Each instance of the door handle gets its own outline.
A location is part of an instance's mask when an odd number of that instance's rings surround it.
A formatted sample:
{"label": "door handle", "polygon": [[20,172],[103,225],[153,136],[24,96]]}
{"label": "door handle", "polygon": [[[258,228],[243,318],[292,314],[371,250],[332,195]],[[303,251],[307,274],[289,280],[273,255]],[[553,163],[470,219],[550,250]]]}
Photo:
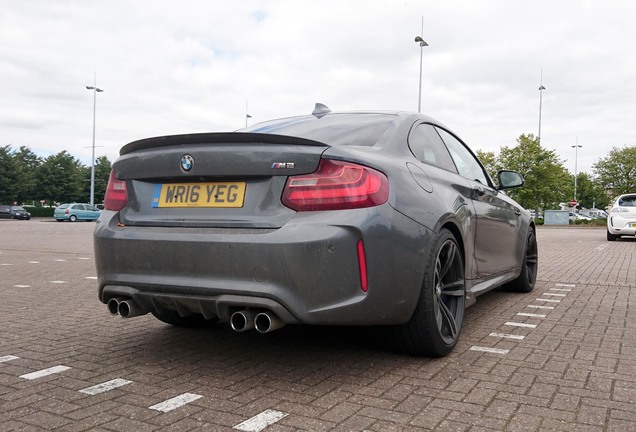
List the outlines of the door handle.
{"label": "door handle", "polygon": [[485,194],[485,190],[481,187],[479,186],[475,186],[473,189],[473,190],[477,195],[481,196]]}

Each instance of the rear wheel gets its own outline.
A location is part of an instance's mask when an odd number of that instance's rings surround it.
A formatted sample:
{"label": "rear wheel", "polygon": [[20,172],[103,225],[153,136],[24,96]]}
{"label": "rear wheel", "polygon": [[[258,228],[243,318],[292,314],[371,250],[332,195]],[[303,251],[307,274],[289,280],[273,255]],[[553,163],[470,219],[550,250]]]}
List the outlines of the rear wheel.
{"label": "rear wheel", "polygon": [[70,223],[71,222],[75,222],[77,221],[77,217],[75,215],[71,215],[69,218]]}
{"label": "rear wheel", "polygon": [[508,291],[526,293],[531,292],[535,286],[538,269],[538,250],[535,231],[530,226],[527,238],[521,272],[518,278],[508,283],[503,287]]}
{"label": "rear wheel", "polygon": [[215,324],[218,320],[207,320],[202,315],[198,314],[185,317],[180,316],[176,311],[168,310],[162,310],[160,311],[153,311],[151,312],[156,318],[165,323],[180,327],[194,328],[207,327]]}
{"label": "rear wheel", "polygon": [[433,249],[433,253],[429,256],[419,299],[414,313],[409,322],[395,329],[397,342],[401,349],[410,354],[439,357],[444,356],[450,353],[458,341],[464,314],[465,302],[465,291],[464,268],[462,254],[457,242],[450,231],[442,229]]}
{"label": "rear wheel", "polygon": [[615,235],[611,233],[610,232],[608,228],[607,233],[607,241],[616,241],[619,236]]}

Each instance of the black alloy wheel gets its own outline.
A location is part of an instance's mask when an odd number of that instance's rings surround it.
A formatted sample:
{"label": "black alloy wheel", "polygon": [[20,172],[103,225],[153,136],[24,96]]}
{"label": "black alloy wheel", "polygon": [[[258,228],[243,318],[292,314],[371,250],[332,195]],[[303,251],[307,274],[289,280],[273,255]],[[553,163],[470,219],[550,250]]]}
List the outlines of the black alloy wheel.
{"label": "black alloy wheel", "polygon": [[527,238],[521,272],[518,278],[503,286],[506,290],[514,292],[527,293],[531,292],[534,288],[536,282],[538,270],[538,250],[535,230],[530,226]]}
{"label": "black alloy wheel", "polygon": [[413,315],[408,323],[396,329],[396,338],[399,346],[409,354],[439,357],[444,356],[450,353],[458,341],[464,316],[465,300],[465,288],[463,255],[455,238],[449,230],[442,229],[427,263],[424,279],[419,300]]}

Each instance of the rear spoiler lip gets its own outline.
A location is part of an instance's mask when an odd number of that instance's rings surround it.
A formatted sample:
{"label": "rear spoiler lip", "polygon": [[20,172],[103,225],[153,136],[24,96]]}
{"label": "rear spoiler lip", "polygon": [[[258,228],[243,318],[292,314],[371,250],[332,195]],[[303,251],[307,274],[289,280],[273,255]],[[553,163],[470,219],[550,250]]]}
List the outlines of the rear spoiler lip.
{"label": "rear spoiler lip", "polygon": [[225,132],[221,133],[200,133],[154,137],[134,141],[127,144],[120,149],[120,156],[140,150],[167,146],[201,144],[255,143],[270,144],[285,144],[330,147],[329,145],[318,141],[303,138],[284,135],[258,133],[236,132]]}

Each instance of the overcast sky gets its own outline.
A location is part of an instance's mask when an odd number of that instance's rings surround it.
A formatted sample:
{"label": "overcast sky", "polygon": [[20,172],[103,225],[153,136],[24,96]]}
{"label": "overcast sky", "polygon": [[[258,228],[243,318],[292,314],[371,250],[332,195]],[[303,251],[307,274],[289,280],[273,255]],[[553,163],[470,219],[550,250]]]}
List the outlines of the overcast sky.
{"label": "overcast sky", "polygon": [[501,146],[514,146],[521,133],[538,133],[541,72],[544,86],[541,116],[541,141],[544,147],[555,150],[570,171],[574,173],[575,145],[578,138],[578,171],[589,171],[598,158],[605,157],[612,147],[636,146],[636,2],[631,0],[577,1],[472,1],[234,0],[168,1],[0,0],[0,146],[27,147],[45,158],[64,149],[90,166],[93,117],[93,93],[84,87],[94,82],[105,92],[97,94],[96,156],[105,155],[114,162],[122,145],[134,140],[157,135],[213,131],[231,131],[245,126],[246,105],[250,124],[275,118],[310,113],[317,101],[336,111],[385,109],[417,111],[420,49],[414,38],[424,25],[422,37],[430,46],[423,48],[422,111],[446,124],[475,150],[497,151]]}

